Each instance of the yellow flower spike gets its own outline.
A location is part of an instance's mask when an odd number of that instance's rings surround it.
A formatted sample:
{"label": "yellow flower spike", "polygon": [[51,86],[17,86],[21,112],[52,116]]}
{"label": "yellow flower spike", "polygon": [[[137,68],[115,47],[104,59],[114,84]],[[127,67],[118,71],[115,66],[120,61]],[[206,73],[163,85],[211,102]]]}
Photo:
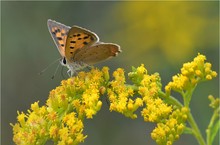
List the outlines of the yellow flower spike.
{"label": "yellow flower spike", "polygon": [[141,115],[144,117],[144,121],[154,122],[158,122],[165,117],[172,111],[172,107],[167,105],[168,104],[163,103],[163,102],[160,98],[154,99],[153,99],[149,97],[146,100],[146,102],[147,106],[141,111]]}
{"label": "yellow flower spike", "polygon": [[87,109],[85,110],[86,116],[87,119],[92,119],[94,114],[97,113],[92,109]]}
{"label": "yellow flower spike", "polygon": [[[180,134],[182,134],[185,127],[184,122],[185,120],[182,119],[183,114],[188,112],[188,109],[184,107],[181,110],[181,111],[178,109],[173,111],[172,113],[166,121],[162,123],[158,123],[156,128],[153,131],[152,137],[156,142],[160,144],[171,143],[171,144],[176,140],[178,139]],[[164,132],[164,134],[161,134],[161,132]]]}
{"label": "yellow flower spike", "polygon": [[32,104],[31,105],[31,109],[36,112],[39,111],[39,104],[38,106],[39,101],[36,102]]}
{"label": "yellow flower spike", "polygon": [[58,112],[55,112],[54,110],[52,111],[47,114],[47,118],[50,120],[54,121],[58,118],[57,113]]}
{"label": "yellow flower spike", "polygon": [[147,71],[145,67],[144,68],[144,64],[141,64],[141,66],[137,68],[137,73],[139,74],[143,74],[147,73]]}
{"label": "yellow flower spike", "polygon": [[64,127],[60,129],[58,133],[59,133],[59,136],[62,141],[66,142],[68,138],[69,134],[68,132],[68,128],[66,127]]}
{"label": "yellow flower spike", "polygon": [[185,127],[185,124],[184,126],[181,122],[181,124],[177,126],[177,133],[180,134],[184,131]]}
{"label": "yellow flower spike", "polygon": [[134,101],[130,99],[129,100],[127,106],[128,110],[133,110],[134,108],[134,103],[133,105]]}
{"label": "yellow flower spike", "polygon": [[143,100],[141,98],[137,98],[135,101],[135,105],[139,107],[143,106]]}
{"label": "yellow flower spike", "polygon": [[[171,90],[177,91],[178,92],[182,92],[197,85],[201,80],[211,80],[214,76],[215,78],[217,74],[216,72],[211,70],[211,64],[207,62],[205,62],[206,58],[204,55],[198,54],[198,56],[194,58],[194,59],[192,62],[184,63],[182,68],[181,69],[181,74],[173,77],[173,81],[167,84],[169,85],[165,86],[166,94],[169,94]],[[212,74],[213,72],[213,76]]]}
{"label": "yellow flower spike", "polygon": [[109,73],[109,68],[107,67],[103,67],[102,70],[105,81],[109,81],[110,78]]}
{"label": "yellow flower spike", "polygon": [[97,110],[100,110],[102,106],[102,102],[100,101],[98,101],[97,106]]}
{"label": "yellow flower spike", "polygon": [[77,134],[76,141],[79,142],[83,142],[84,140],[87,136],[82,136],[84,135],[80,134],[78,136]]}
{"label": "yellow flower spike", "polygon": [[17,117],[18,122],[19,122],[22,127],[25,125],[26,119],[24,119],[28,117],[22,112],[21,114],[17,111],[18,116]]}
{"label": "yellow flower spike", "polygon": [[195,70],[195,73],[198,77],[202,77],[202,72],[199,70]]}
{"label": "yellow flower spike", "polygon": [[211,73],[212,77],[217,77],[217,72],[213,71]]}
{"label": "yellow flower spike", "polygon": [[56,139],[58,137],[58,133],[59,129],[57,125],[55,124],[56,125],[52,125],[49,130],[50,137],[53,139]]}

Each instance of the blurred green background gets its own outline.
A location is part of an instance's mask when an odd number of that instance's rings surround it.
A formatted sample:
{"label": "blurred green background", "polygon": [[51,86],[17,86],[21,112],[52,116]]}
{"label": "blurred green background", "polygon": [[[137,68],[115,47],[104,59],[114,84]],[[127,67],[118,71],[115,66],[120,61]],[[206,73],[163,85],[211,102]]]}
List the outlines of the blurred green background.
{"label": "blurred green background", "polygon": [[[1,6],[1,79],[1,140],[2,144],[7,145],[13,144],[12,137],[12,129],[9,123],[16,123],[17,110],[26,112],[30,108],[30,104],[36,101],[40,100],[40,105],[44,105],[50,91],[60,84],[60,82],[63,78],[59,70],[55,78],[51,80],[53,74],[57,65],[50,67],[43,75],[39,76],[38,73],[52,62],[60,57],[56,47],[47,29],[47,19],[53,19],[69,26],[76,25],[83,27],[95,32],[103,42],[111,42],[119,44],[123,51],[119,56],[108,61],[95,65],[100,68],[103,66],[109,66],[111,72],[119,67],[124,68],[127,74],[131,69],[131,66],[138,66],[143,62],[150,73],[159,72],[162,78],[163,87],[170,81],[173,75],[178,73],[184,62],[191,61],[199,52],[207,56],[208,61],[213,64],[213,69],[219,73],[219,1],[205,2],[108,2],[12,2],[2,1]],[[124,144],[128,145],[141,144],[155,145],[155,143],[150,137],[150,133],[156,124],[145,123],[141,117],[135,120],[132,120],[114,112],[109,112],[107,103],[103,99],[103,109],[91,120],[86,120],[84,133],[89,136],[82,145],[120,145]],[[211,81],[203,83],[198,86],[193,96],[191,104],[193,114],[204,136],[205,131],[212,113],[212,111],[208,106],[209,102],[207,96],[212,93],[217,98],[219,94],[219,79],[217,78]],[[180,139],[174,144],[197,144],[195,138],[189,135],[182,135]],[[219,144],[218,138],[214,144]]]}

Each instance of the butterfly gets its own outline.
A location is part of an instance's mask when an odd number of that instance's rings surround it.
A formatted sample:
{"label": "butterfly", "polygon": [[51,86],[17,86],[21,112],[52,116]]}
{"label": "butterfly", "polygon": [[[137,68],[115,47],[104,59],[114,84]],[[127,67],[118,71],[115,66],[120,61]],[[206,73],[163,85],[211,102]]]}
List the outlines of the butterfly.
{"label": "butterfly", "polygon": [[47,23],[49,31],[57,47],[59,52],[62,57],[61,61],[60,61],[62,65],[66,66],[69,70],[68,69],[68,73],[71,77],[78,70],[80,70],[84,68],[110,58],[116,56],[117,56],[117,54],[121,52],[120,46],[116,44],[112,43],[107,43],[101,42],[99,41],[99,37],[93,32],[84,28],[75,25],[71,27],[65,25],[60,23],[53,20],[48,19]]}

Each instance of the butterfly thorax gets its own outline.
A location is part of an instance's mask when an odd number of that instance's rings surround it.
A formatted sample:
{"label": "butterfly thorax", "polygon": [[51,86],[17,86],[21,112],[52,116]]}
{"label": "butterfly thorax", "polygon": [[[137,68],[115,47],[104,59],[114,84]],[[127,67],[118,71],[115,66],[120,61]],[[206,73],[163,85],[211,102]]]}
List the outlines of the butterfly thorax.
{"label": "butterfly thorax", "polygon": [[81,70],[85,68],[91,66],[81,61],[69,62],[68,63],[68,59],[67,61],[65,57],[63,59],[62,58],[60,62],[61,64],[61,65],[65,66],[70,70],[67,71],[70,76],[72,76],[79,70]]}

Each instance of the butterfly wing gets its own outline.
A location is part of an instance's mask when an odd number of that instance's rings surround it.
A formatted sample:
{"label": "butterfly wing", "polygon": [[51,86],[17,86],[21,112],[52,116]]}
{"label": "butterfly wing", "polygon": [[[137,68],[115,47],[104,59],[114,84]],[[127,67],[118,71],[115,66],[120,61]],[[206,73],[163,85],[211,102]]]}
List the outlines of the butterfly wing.
{"label": "butterfly wing", "polygon": [[64,56],[65,58],[65,47],[67,35],[69,31],[72,28],[70,27],[65,25],[57,22],[53,20],[48,19],[47,23],[49,31],[58,49],[58,50],[63,58]]}
{"label": "butterfly wing", "polygon": [[86,29],[82,28],[78,26],[74,26],[69,30],[66,42],[65,54],[66,58],[69,63],[73,62],[75,57],[76,52],[81,51],[81,49],[89,47],[99,41],[99,40],[98,36],[94,33]]}
{"label": "butterfly wing", "polygon": [[102,61],[117,55],[117,54],[121,52],[120,46],[116,44],[110,43],[106,43],[98,42],[89,48],[85,47],[75,53],[74,60],[75,61],[81,61],[87,64],[91,65]]}

